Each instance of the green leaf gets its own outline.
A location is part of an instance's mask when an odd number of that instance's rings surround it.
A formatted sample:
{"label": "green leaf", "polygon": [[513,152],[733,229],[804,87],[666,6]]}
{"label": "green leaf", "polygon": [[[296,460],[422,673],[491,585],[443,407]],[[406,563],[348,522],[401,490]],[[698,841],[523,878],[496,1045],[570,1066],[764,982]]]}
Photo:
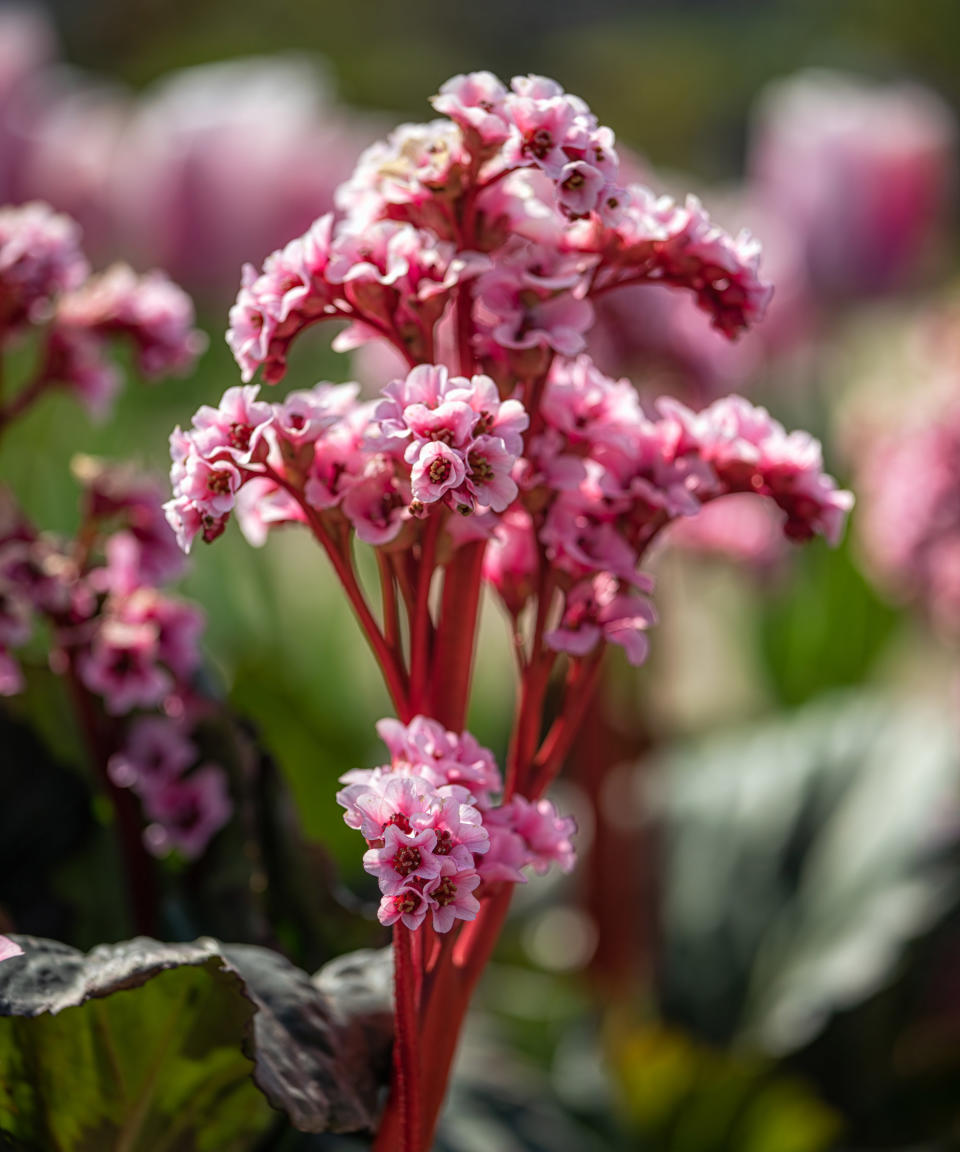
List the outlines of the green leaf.
{"label": "green leaf", "polygon": [[247,1150],[272,1120],[269,1108],[249,1077],[254,1067],[240,1047],[256,1012],[239,978],[208,945],[160,946],[142,941],[96,949],[88,957],[56,943],[19,938],[27,954],[0,968],[0,1129],[36,1152],[227,1152]]}
{"label": "green leaf", "polygon": [[390,1043],[389,975],[379,954],[340,959],[313,979],[270,950],[246,946],[223,946],[210,939],[173,946],[145,939],[98,947],[86,956],[60,943],[19,937],[25,954],[0,965],[0,1129],[27,1150],[59,1152],[230,1152],[248,1149],[276,1119],[267,1102],[287,1113],[292,1123],[306,1132],[346,1131],[373,1127],[378,1092],[388,1075]]}
{"label": "green leaf", "polygon": [[788,1053],[809,1042],[837,1012],[853,1007],[889,983],[908,944],[941,919],[958,897],[956,801],[960,759],[952,718],[928,706],[896,704],[881,698],[845,696],[806,708],[787,718],[708,742],[668,759],[657,776],[651,801],[665,829],[664,951],[660,995],[667,1016],[717,1041],[746,1040],[770,1053]]}

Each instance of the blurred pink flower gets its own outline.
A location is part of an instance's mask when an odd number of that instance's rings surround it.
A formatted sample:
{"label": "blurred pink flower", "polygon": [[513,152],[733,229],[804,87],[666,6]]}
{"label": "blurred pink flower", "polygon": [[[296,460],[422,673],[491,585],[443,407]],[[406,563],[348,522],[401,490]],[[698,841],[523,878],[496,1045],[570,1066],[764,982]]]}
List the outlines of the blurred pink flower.
{"label": "blurred pink flower", "polygon": [[804,244],[811,275],[819,290],[841,295],[858,295],[907,286],[938,256],[937,245],[944,237],[947,209],[956,185],[956,124],[951,110],[934,92],[912,82],[882,85],[838,73],[811,70],[771,85],[758,104],[748,163],[756,193],[786,219]]}

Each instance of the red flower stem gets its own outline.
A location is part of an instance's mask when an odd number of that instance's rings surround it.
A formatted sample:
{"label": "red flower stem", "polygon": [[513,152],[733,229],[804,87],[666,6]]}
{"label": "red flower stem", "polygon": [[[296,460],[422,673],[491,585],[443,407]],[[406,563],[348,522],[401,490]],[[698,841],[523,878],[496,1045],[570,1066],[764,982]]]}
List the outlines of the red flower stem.
{"label": "red flower stem", "polygon": [[397,655],[381,631],[367,603],[353,569],[352,558],[342,552],[331,539],[318,515],[312,508],[300,501],[312,532],[326,552],[349,599],[370,647],[381,668],[388,691],[398,715],[404,722],[408,722],[413,714],[410,710],[409,691],[406,674],[398,662]]}
{"label": "red flower stem", "polygon": [[155,936],[158,932],[159,894],[154,860],[147,851],[143,841],[143,823],[138,801],[130,790],[116,786],[107,770],[107,762],[112,749],[103,730],[102,716],[98,715],[93,699],[80,681],[72,654],[67,654],[66,678],[76,716],[83,732],[94,768],[110,799],[116,822],[117,839],[124,871],[130,911],[134,929],[137,934]]}
{"label": "red flower stem", "polygon": [[409,368],[416,367],[419,361],[411,352],[409,348],[395,329],[384,324],[372,317],[357,310],[347,303],[346,308],[333,304],[334,312],[321,314],[311,323],[316,322],[336,316],[360,323],[374,330],[397,349],[406,361]]}
{"label": "red flower stem", "polygon": [[354,572],[349,533],[345,532],[339,546],[331,537],[321,517],[314,508],[305,501],[303,493],[280,473],[268,465],[263,465],[262,471],[247,470],[248,476],[264,475],[280,486],[294,498],[304,514],[306,522],[315,537],[324,549],[349,599],[369,645],[381,668],[385,683],[398,716],[406,723],[411,717],[407,677],[398,651],[387,640],[374,617]]}
{"label": "red flower stem", "polygon": [[424,1141],[423,1152],[428,1152],[445,1096],[451,1068],[467,1011],[475,988],[490,959],[500,935],[512,895],[513,885],[507,884],[499,892],[484,900],[475,920],[464,925],[452,948],[442,953],[435,983],[421,1013],[420,1042],[425,1058],[421,1071],[422,1090],[420,1120]]}
{"label": "red flower stem", "polygon": [[541,728],[544,702],[555,657],[554,653],[544,653],[543,639],[548,619],[554,584],[553,573],[543,547],[539,547],[537,602],[537,611],[529,659],[519,682],[517,712],[508,755],[504,799],[509,801],[517,790],[523,790],[522,770],[532,762]]}
{"label": "red flower stem", "polygon": [[432,715],[449,729],[458,732],[464,728],[474,659],[474,653],[481,589],[481,571],[486,541],[477,541],[459,547],[445,570],[439,623],[437,627],[432,680]]}
{"label": "red flower stem", "polygon": [[408,621],[413,617],[416,596],[411,568],[412,555],[406,553],[393,553],[390,557],[400,592],[403,599]]}
{"label": "red flower stem", "polygon": [[620,278],[609,279],[601,283],[592,284],[587,294],[587,298],[594,299],[612,290],[635,285],[654,282],[660,284],[668,284],[672,282],[668,279],[663,277],[657,277],[652,282],[648,269],[642,272]]}
{"label": "red flower stem", "polygon": [[469,378],[474,374],[475,361],[473,345],[473,336],[474,332],[472,319],[473,287],[472,282],[466,281],[459,285],[456,307],[456,321],[457,341],[460,375]]}
{"label": "red flower stem", "polygon": [[396,1025],[394,1063],[397,1073],[403,1122],[400,1152],[421,1152],[419,1115],[418,1040],[417,983],[419,972],[414,966],[412,940],[413,933],[398,921],[394,928],[395,1019]]}
{"label": "red flower stem", "polygon": [[561,709],[531,764],[531,777],[526,793],[530,799],[537,799],[543,794],[558,772],[571,747],[588,708],[598,681],[602,660],[602,651],[575,663],[571,668]]}
{"label": "red flower stem", "polygon": [[413,615],[410,621],[411,648],[410,665],[410,691],[412,713],[430,712],[428,699],[429,675],[433,629],[429,603],[429,595],[436,562],[437,542],[444,518],[443,512],[438,510],[429,515],[424,526],[420,547],[420,562],[416,585],[416,596]]}
{"label": "red flower stem", "polygon": [[386,642],[394,652],[395,657],[399,660],[401,656],[401,637],[394,571],[386,554],[380,549],[375,549],[377,558],[381,587],[383,623],[383,630]]}

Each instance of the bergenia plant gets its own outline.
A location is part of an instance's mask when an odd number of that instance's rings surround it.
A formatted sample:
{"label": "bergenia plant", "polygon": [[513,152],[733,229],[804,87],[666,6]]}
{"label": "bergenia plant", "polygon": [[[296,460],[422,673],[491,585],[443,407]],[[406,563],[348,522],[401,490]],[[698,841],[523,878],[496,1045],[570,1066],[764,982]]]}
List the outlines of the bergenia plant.
{"label": "bergenia plant", "polygon": [[[647,412],[629,381],[608,379],[590,361],[588,339],[596,298],[640,282],[691,293],[712,325],[731,339],[761,318],[773,289],[759,275],[760,245],[745,232],[733,238],[714,224],[693,196],[680,204],[638,185],[621,186],[614,137],[579,99],[544,77],[517,77],[508,88],[487,72],[446,82],[432,103],[444,119],[400,128],[364,153],[337,197],[337,208],[256,268],[246,265],[227,336],[244,381],[171,435],[174,495],[166,510],[183,548],[219,537],[233,513],[251,542],[259,544],[279,525],[299,524],[314,536],[335,570],[384,677],[397,716],[378,725],[389,755],[377,769],[348,771],[337,798],[366,845],[363,864],[381,886],[380,920],[394,929],[395,1053],[391,1091],[375,1143],[380,1152],[429,1149],[465,1010],[501,930],[514,886],[532,871],[572,867],[574,826],[547,798],[591,698],[607,644],[619,645],[633,665],[644,661],[655,615],[643,562],[664,527],[733,492],[766,496],[780,507],[790,539],[839,538],[852,498],[824,474],[818,442],[802,432],[788,433],[764,410],[733,396],[696,412],[667,397]],[[510,624],[517,669],[517,702],[504,772],[464,728],[483,584],[494,591]],[[289,345],[308,327],[325,319],[347,322],[333,342],[342,351],[376,340],[394,350],[404,367],[370,400],[355,385],[322,383],[271,404],[251,381],[258,371],[269,385],[285,378]],[[372,546],[378,564],[381,605],[372,607],[356,574],[355,541]],[[552,723],[547,715],[548,688],[562,679]]]}
{"label": "bergenia plant", "polygon": [[[163,484],[135,469],[77,456],[73,470],[82,490],[80,522],[72,537],[55,534],[33,524],[11,491],[0,489],[0,695],[14,696],[24,689],[22,652],[29,663],[41,641],[51,668],[66,684],[81,738],[113,806],[133,919],[139,931],[156,931],[159,896],[150,858],[176,851],[187,860],[199,856],[231,813],[226,774],[221,766],[204,762],[192,733],[215,705],[195,687],[204,619],[197,607],[167,593],[162,586],[182,573],[185,561],[162,511]],[[127,338],[142,374],[152,379],[191,370],[206,338],[194,328],[193,306],[186,294],[159,271],[139,276],[124,264],[93,276],[81,249],[77,224],[40,203],[0,209],[0,353],[25,344],[24,357],[34,356],[32,372],[0,404],[0,433],[50,392],[71,390],[96,416],[103,416],[123,378],[112,357],[113,344]]]}

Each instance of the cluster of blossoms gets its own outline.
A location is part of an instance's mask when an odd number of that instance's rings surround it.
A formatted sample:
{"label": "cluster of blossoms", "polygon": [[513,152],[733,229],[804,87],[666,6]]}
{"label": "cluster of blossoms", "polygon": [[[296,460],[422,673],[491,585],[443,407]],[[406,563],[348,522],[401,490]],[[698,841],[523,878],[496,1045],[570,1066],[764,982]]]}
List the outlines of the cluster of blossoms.
{"label": "cluster of blossoms", "polygon": [[56,55],[56,34],[40,6],[0,4],[0,202],[46,201],[80,221],[92,254],[124,252],[139,267],[163,267],[191,292],[224,301],[235,288],[236,268],[249,253],[265,254],[283,238],[303,230],[332,200],[335,186],[348,175],[361,148],[378,135],[379,121],[339,104],[322,60],[302,53],[225,60],[179,70],[134,93],[89,72],[67,67]]}
{"label": "cluster of blossoms", "polygon": [[[50,638],[50,667],[70,681],[95,759],[117,787],[135,787],[148,822],[146,845],[159,855],[175,847],[188,856],[197,856],[230,813],[224,770],[212,764],[188,773],[199,757],[188,736],[199,709],[192,683],[200,663],[198,643],[204,620],[196,608],[161,591],[161,586],[181,573],[184,559],[163,515],[161,487],[132,469],[109,467],[82,457],[75,466],[84,494],[80,529],[71,541],[34,528],[8,493],[0,501],[0,694],[16,695],[25,687],[18,651],[30,648],[37,631]],[[42,203],[0,209],[0,348],[16,340],[33,340],[39,349],[35,373],[0,409],[0,429],[9,424],[51,387],[72,389],[94,413],[102,414],[121,381],[107,354],[113,338],[127,339],[145,377],[189,372],[205,340],[194,328],[190,298],[158,271],[139,276],[122,264],[93,276],[83,254],[77,224]]]}
{"label": "cluster of blossoms", "polygon": [[0,412],[0,423],[10,420],[48,388],[59,387],[74,391],[95,416],[104,416],[120,384],[120,375],[108,355],[110,341],[118,336],[132,343],[140,371],[149,378],[188,373],[205,344],[205,338],[194,326],[193,306],[186,294],[158,270],[139,277],[127,265],[116,265],[98,275],[92,275],[81,249],[77,224],[40,202],[0,209],[0,344],[33,331],[42,344],[38,368],[29,383]]}
{"label": "cluster of blossoms", "polygon": [[590,300],[624,284],[653,283],[688,289],[720,330],[731,337],[760,318],[773,290],[759,275],[759,246],[746,232],[733,238],[714,225],[694,197],[682,206],[639,185],[618,186],[619,163],[611,130],[598,125],[583,103],[542,78],[517,78],[510,91],[482,72],[445,84],[434,104],[452,119],[398,127],[387,141],[369,148],[336,198],[344,216],[324,215],[302,236],[268,258],[260,272],[247,264],[227,336],[246,381],[260,368],[269,383],[283,378],[290,341],[304,328],[325,317],[352,321],[335,345],[344,349],[378,337],[393,343],[411,365],[436,359],[436,324],[453,298],[472,297],[461,311],[471,351],[502,387],[511,374],[529,379],[552,353],[570,356],[582,351],[595,314]]}
{"label": "cluster of blossoms", "polygon": [[[759,275],[759,246],[746,232],[735,239],[713,225],[695,198],[681,206],[640,186],[620,187],[613,136],[580,101],[541,77],[517,78],[509,90],[485,72],[444,84],[434,106],[450,119],[402,127],[362,155],[352,178],[337,194],[343,217],[328,214],[256,269],[246,266],[227,338],[246,382],[259,370],[269,384],[285,376],[289,344],[304,328],[326,317],[349,321],[337,347],[383,340],[404,356],[409,370],[383,387],[379,400],[361,400],[358,386],[323,383],[268,404],[251,383],[229,389],[218,408],[202,407],[189,430],[171,435],[173,498],[165,507],[182,547],[219,536],[234,509],[248,538],[259,545],[279,523],[303,523],[321,540],[342,574],[350,566],[350,534],[378,548],[413,612],[417,571],[478,541],[485,551],[482,571],[517,623],[528,604],[538,604],[538,652],[584,660],[606,641],[620,645],[636,665],[647,656],[646,631],[654,621],[650,578],[638,570],[647,548],[666,525],[727,494],[768,496],[782,510],[787,537],[837,540],[852,498],[823,473],[819,444],[804,433],[789,433],[764,410],[732,396],[697,412],[667,398],[646,411],[631,383],[603,375],[585,350],[594,296],[637,282],[685,289],[728,337],[759,319],[772,290]],[[457,360],[462,374],[456,376],[443,360]]]}
{"label": "cluster of blossoms", "polygon": [[160,485],[128,468],[107,466],[82,457],[75,468],[85,492],[81,527],[74,541],[35,531],[8,500],[4,505],[0,549],[0,691],[10,696],[23,690],[23,676],[12,651],[28,645],[36,624],[42,621],[51,632],[51,668],[75,682],[76,690],[100,701],[105,715],[98,725],[101,746],[120,749],[106,765],[114,785],[136,789],[148,820],[147,845],[159,855],[173,848],[195,857],[230,814],[225,773],[211,764],[187,775],[199,757],[187,734],[203,709],[192,685],[201,660],[198,644],[204,623],[197,607],[167,594],[157,586],[181,573],[184,559],[162,514]]}
{"label": "cluster of blossoms", "polygon": [[451,377],[443,366],[422,365],[386,387],[379,403],[359,402],[357,385],[318,384],[311,390],[293,392],[279,405],[257,400],[259,389],[252,385],[229,388],[217,410],[206,406],[197,411],[191,431],[172,433],[174,498],[165,507],[184,549],[200,534],[208,541],[220,534],[235,506],[247,536],[260,544],[269,525],[317,516],[333,531],[346,522],[363,541],[379,546],[394,545],[411,519],[423,518],[434,504],[468,514],[478,510],[504,511],[518,495],[511,471],[520,453],[528,417],[517,400],[501,401],[493,381],[483,376]]}
{"label": "cluster of blossoms", "polygon": [[390,764],[370,770],[354,770],[341,777],[346,786],[338,795],[348,826],[359,830],[368,843],[363,868],[377,877],[382,894],[379,917],[386,926],[401,921],[408,929],[418,929],[428,915],[436,932],[449,932],[456,920],[474,920],[480,900],[504,882],[523,882],[526,865],[543,874],[554,861],[566,872],[572,869],[575,858],[570,838],[576,829],[572,819],[559,816],[549,799],[534,803],[519,795],[495,806],[493,798],[504,787],[493,755],[466,732],[456,735],[429,718],[417,715],[407,726],[393,719],[380,720],[377,728],[392,757]]}
{"label": "cluster of blossoms", "polygon": [[[745,232],[733,237],[713,224],[695,198],[680,204],[622,179],[613,134],[577,99],[542,77],[516,78],[509,89],[486,72],[444,84],[433,105],[446,119],[402,127],[364,153],[331,212],[257,268],[245,266],[227,337],[244,381],[171,435],[173,496],[165,509],[182,547],[220,536],[234,511],[247,538],[259,545],[278,524],[299,524],[315,536],[335,570],[380,667],[399,719],[380,723],[391,764],[346,776],[339,801],[368,844],[364,866],[381,884],[380,920],[394,926],[397,1030],[395,1088],[375,1144],[378,1150],[428,1147],[456,1032],[523,868],[572,865],[571,826],[543,796],[560,769],[592,697],[606,644],[619,644],[634,665],[646,657],[653,582],[640,568],[662,529],[725,495],[761,495],[778,508],[789,539],[838,538],[852,498],[824,473],[819,444],[736,396],[696,411],[668,398],[646,408],[629,382],[605,376],[591,358],[588,337],[598,299],[627,286],[682,291],[729,339],[761,319],[772,290],[759,273],[759,245]],[[491,756],[462,730],[467,708],[482,581],[495,588],[511,622],[520,685],[503,783]],[[282,381],[291,344],[305,329],[326,318],[345,322],[334,348],[385,347],[406,366],[384,372],[379,398],[363,399],[357,385],[323,383],[268,403],[251,380]],[[374,546],[382,601],[379,619],[357,574],[353,537]],[[553,723],[545,726],[550,685],[558,665],[566,674]],[[424,928],[457,938],[454,947],[413,945],[413,933]]]}

